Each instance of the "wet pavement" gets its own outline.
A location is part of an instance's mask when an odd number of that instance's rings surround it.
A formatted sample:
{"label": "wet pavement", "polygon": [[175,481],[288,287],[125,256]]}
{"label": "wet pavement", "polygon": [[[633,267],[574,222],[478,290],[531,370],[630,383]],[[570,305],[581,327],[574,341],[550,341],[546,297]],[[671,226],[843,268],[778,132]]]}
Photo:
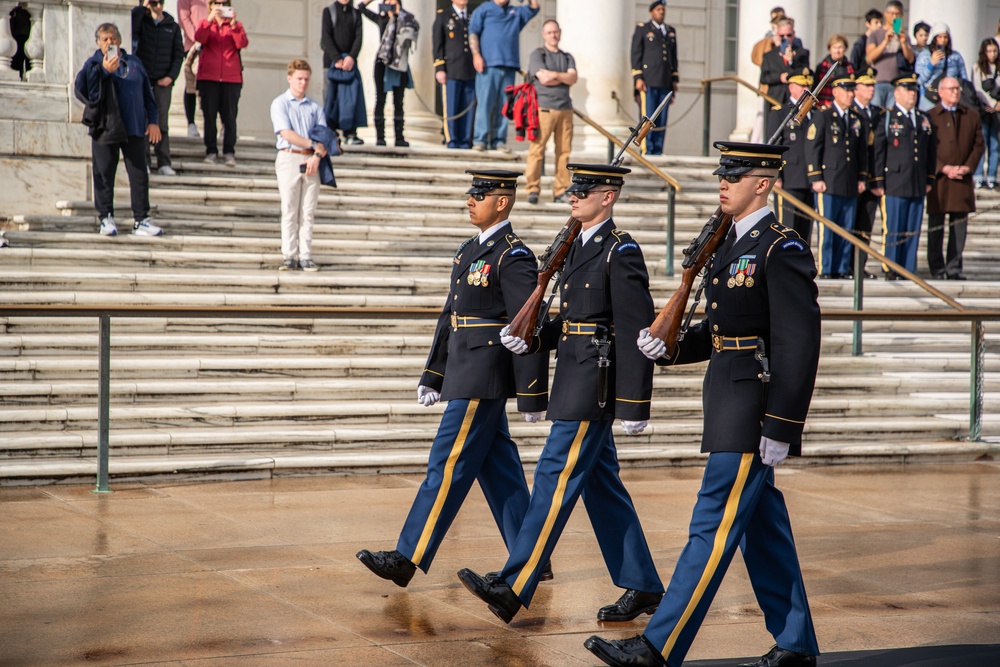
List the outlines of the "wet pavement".
{"label": "wet pavement", "polygon": [[[595,611],[620,595],[608,578],[585,511],[578,506],[552,558],[556,579],[541,585],[532,606],[506,627],[462,587],[454,573],[463,566],[483,573],[501,566],[506,553],[481,494],[475,487],[426,576],[418,572],[406,590],[371,575],[353,556],[359,548],[392,549],[421,477],[412,475],[282,478],[265,481],[119,484],[112,495],[94,495],[87,486],[0,487],[0,662],[1,666],[122,665],[281,667],[288,665],[567,666],[599,664],[581,645],[591,633],[616,638],[640,633],[646,621],[606,625],[595,621]],[[1000,644],[1000,462],[779,468],[777,478],[788,503],[823,656],[819,664],[841,664],[842,653],[930,646],[947,661],[919,664],[1000,664],[1000,656],[990,650],[950,649],[958,645]],[[627,469],[624,473],[663,579],[668,580],[684,540],[701,473],[701,468]],[[738,658],[762,655],[772,645],[738,554],[688,657],[693,664],[735,664]],[[858,665],[916,664],[885,659],[861,662],[872,653],[852,653]],[[882,656],[914,653],[883,651]]]}

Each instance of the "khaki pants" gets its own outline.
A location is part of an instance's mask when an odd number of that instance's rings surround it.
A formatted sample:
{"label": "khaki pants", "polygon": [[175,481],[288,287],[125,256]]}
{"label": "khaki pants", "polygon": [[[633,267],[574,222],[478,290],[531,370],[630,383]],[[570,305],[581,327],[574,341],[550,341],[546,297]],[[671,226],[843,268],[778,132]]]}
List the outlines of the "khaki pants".
{"label": "khaki pants", "polygon": [[530,143],[526,173],[527,193],[540,192],[541,172],[545,149],[550,137],[554,137],[556,163],[553,196],[558,197],[570,186],[570,175],[567,167],[569,160],[573,135],[573,109],[565,110],[539,109],[539,122],[540,126],[537,140]]}
{"label": "khaki pants", "polygon": [[308,156],[279,150],[275,162],[275,166],[281,202],[281,225],[282,255],[285,260],[291,259],[306,260],[311,258],[312,231],[321,183],[319,173],[307,176],[300,171],[300,165],[306,161]]}

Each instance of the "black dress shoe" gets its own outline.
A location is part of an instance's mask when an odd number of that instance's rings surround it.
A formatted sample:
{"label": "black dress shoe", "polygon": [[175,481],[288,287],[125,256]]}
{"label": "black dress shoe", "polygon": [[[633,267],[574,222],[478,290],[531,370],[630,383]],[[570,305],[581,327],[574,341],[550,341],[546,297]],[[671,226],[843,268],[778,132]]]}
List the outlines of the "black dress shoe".
{"label": "black dress shoe", "polygon": [[754,663],[743,663],[737,667],[815,667],[816,663],[816,656],[782,649],[776,645],[758,661]]}
{"label": "black dress shoe", "polygon": [[966,281],[967,277],[960,273],[956,274],[949,274],[947,277],[948,280],[953,280]]}
{"label": "black dress shoe", "polygon": [[838,277],[834,274],[824,273],[819,276],[820,279],[832,279]]}
{"label": "black dress shoe", "polygon": [[463,584],[469,591],[488,604],[490,610],[504,622],[509,624],[514,616],[521,608],[522,604],[505,580],[494,577],[483,577],[467,568],[459,571],[458,575]]}
{"label": "black dress shoe", "polygon": [[[551,561],[548,561],[545,565],[540,574],[539,579],[541,581],[551,581],[554,577]],[[494,578],[498,578],[500,574],[499,572],[489,572],[483,577],[487,579]]]}
{"label": "black dress shoe", "polygon": [[361,550],[356,555],[359,560],[374,573],[381,578],[389,580],[401,587],[406,587],[416,570],[416,566],[399,552],[395,550],[391,551],[381,551],[373,552],[366,550]]}
{"label": "black dress shoe", "polygon": [[893,272],[888,272],[885,277],[887,281],[896,281],[903,280],[903,275]]}
{"label": "black dress shoe", "polygon": [[660,655],[648,642],[642,634],[623,640],[605,640],[595,635],[590,637],[584,643],[584,647],[608,665],[615,667],[663,667],[666,663]]}
{"label": "black dress shoe", "polygon": [[601,621],[620,622],[630,621],[642,614],[651,614],[655,612],[664,594],[660,593],[641,592],[635,589],[627,589],[616,603],[602,607],[597,614],[597,619]]}
{"label": "black dress shoe", "polygon": [[866,279],[877,279],[877,275],[873,273],[866,271],[865,270],[864,275]]}

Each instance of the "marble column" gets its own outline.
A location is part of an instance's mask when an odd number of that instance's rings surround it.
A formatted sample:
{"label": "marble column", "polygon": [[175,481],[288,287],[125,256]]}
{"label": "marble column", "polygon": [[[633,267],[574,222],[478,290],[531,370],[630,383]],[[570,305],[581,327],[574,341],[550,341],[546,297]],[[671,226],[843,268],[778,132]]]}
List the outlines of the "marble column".
{"label": "marble column", "polygon": [[[737,51],[737,76],[753,85],[758,85],[760,76],[760,68],[751,61],[750,55],[754,45],[761,40],[769,29],[769,13],[774,4],[771,0],[742,0],[739,4],[739,17]],[[742,86],[737,87],[737,102],[736,125],[730,137],[731,140],[747,141],[753,133],[755,126],[761,123],[760,118],[762,106],[761,99],[753,92]]]}
{"label": "marble column", "polygon": [[939,0],[910,0],[908,12],[902,17],[912,41],[913,26],[919,21],[923,21],[933,26],[937,22],[945,22],[949,27],[953,42],[953,48],[961,54],[965,62],[967,71],[973,67],[978,57],[979,45],[982,39],[994,36],[998,16],[988,8],[985,0],[950,0],[945,9]]}
{"label": "marble column", "polygon": [[[634,20],[634,3],[623,0],[558,0],[556,15],[562,30],[561,49],[573,54],[577,63],[579,78],[572,90],[573,106],[616,135],[624,136],[629,119],[635,116],[636,108],[633,98],[633,88],[629,65],[629,49]],[[574,148],[599,153],[607,149],[607,139],[578,122]]]}

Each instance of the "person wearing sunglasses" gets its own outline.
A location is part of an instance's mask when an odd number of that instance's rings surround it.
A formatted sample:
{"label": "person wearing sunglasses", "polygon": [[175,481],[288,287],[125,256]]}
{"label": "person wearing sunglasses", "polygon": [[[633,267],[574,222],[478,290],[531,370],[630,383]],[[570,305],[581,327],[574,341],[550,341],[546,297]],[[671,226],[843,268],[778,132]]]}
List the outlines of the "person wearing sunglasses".
{"label": "person wearing sunglasses", "polygon": [[613,583],[625,591],[618,601],[597,611],[598,621],[624,622],[655,610],[664,591],[631,498],[621,479],[612,426],[617,417],[626,435],[637,435],[645,429],[650,415],[653,364],[630,342],[654,319],[647,270],[639,243],[614,224],[613,209],[630,169],[605,165],[568,164],[573,179],[567,190],[574,217],[582,224],[557,281],[560,290],[557,316],[545,323],[529,349],[525,341],[503,330],[500,339],[515,354],[556,349],[556,365],[547,417],[553,424],[535,469],[530,505],[508,559],[499,572],[482,576],[467,568],[457,574],[467,589],[483,601],[506,624],[524,607],[529,607],[548,560],[581,494]]}
{"label": "person wearing sunglasses", "polygon": [[250,44],[243,24],[236,19],[237,13],[230,0],[212,0],[209,4],[209,15],[198,27],[195,37],[201,46],[197,76],[204,118],[204,141],[206,149],[205,163],[215,164],[218,157],[217,134],[217,117],[221,119],[224,128],[223,153],[226,166],[236,167],[235,150],[238,130],[237,125],[238,106],[243,84],[242,60],[239,52]]}
{"label": "person wearing sunglasses", "polygon": [[159,111],[158,120],[162,140],[154,148],[157,161],[156,169],[161,176],[176,176],[171,164],[169,141],[169,110],[174,83],[179,75],[184,59],[183,38],[181,28],[171,15],[163,10],[163,0],[142,0],[141,4],[132,10],[132,33],[135,44],[134,53],[142,63],[153,86],[153,94]]}
{"label": "person wearing sunglasses", "polygon": [[448,401],[430,451],[427,473],[407,516],[394,551],[359,550],[357,558],[376,575],[405,588],[418,568],[427,573],[439,546],[474,482],[478,481],[508,549],[519,531],[528,506],[529,492],[516,445],[511,438],[506,415],[506,402],[513,396],[526,422],[537,422],[547,405],[548,355],[514,356],[501,343],[500,333],[507,321],[515,316],[537,285],[537,264],[533,253],[513,231],[509,218],[516,199],[517,172],[502,170],[469,170],[473,178],[467,201],[470,221],[480,232],[463,243],[455,254],[446,302],[437,324],[426,367],[418,383],[417,401],[428,408],[440,400]]}
{"label": "person wearing sunglasses", "polygon": [[636,344],[643,354],[663,366],[709,361],[704,382],[702,451],[709,455],[691,521],[689,539],[681,552],[663,600],[642,634],[618,641],[592,636],[583,645],[609,666],[679,667],[697,634],[738,547],[776,646],[759,660],[739,667],[814,667],[819,650],[784,499],[775,484],[774,468],[788,455],[800,455],[804,424],[815,382],[820,350],[821,322],[814,260],[808,245],[791,229],[778,223],[767,204],[786,146],[716,141],[721,156],[718,170],[720,207],[733,220],[726,239],[706,266],[706,319],[689,329],[668,358],[664,342],[644,331]]}

